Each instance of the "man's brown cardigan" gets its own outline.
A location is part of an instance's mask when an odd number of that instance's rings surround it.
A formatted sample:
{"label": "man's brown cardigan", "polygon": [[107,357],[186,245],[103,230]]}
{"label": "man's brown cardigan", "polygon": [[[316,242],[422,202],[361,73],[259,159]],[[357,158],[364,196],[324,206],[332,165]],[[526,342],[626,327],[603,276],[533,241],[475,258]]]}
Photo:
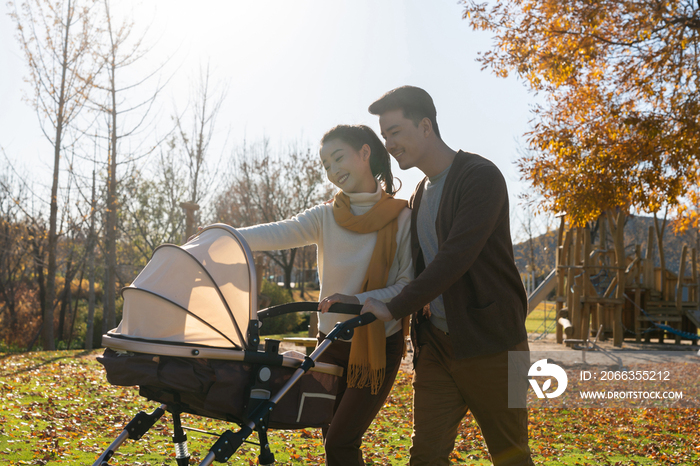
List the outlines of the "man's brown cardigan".
{"label": "man's brown cardigan", "polygon": [[425,268],[416,228],[417,215],[426,178],[418,185],[409,202],[412,212],[411,244],[417,277],[386,305],[393,317],[399,319],[416,311],[442,294],[444,302],[449,335],[456,359],[492,354],[506,350],[528,338],[524,323],[526,317],[527,297],[518,271],[515,265],[510,230],[507,188],[502,174],[493,163],[479,155],[460,151],[456,155],[445,182],[436,221],[436,228],[439,249],[433,261]]}

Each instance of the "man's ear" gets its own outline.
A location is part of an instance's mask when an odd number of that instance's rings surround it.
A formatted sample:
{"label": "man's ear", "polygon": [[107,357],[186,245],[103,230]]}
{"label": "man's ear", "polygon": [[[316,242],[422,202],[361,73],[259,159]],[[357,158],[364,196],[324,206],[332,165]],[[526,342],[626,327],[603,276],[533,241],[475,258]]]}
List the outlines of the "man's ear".
{"label": "man's ear", "polygon": [[424,136],[425,137],[429,137],[428,136],[435,131],[433,131],[432,122],[428,117],[424,117],[419,123],[419,127]]}

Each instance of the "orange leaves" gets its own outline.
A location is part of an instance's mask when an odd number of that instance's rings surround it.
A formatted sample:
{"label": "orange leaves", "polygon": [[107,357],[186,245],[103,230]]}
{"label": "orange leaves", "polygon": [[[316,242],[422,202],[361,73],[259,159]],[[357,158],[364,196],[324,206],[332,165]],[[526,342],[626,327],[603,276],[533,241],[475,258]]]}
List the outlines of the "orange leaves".
{"label": "orange leaves", "polygon": [[689,194],[697,183],[697,162],[700,158],[700,123],[697,98],[700,39],[696,26],[700,8],[697,3],[605,0],[586,2],[570,0],[524,0],[516,2],[497,1],[486,4],[465,0],[465,14],[473,28],[493,32],[493,47],[478,60],[500,77],[515,70],[532,90],[546,92],[547,107],[538,107],[533,112],[533,130],[528,133],[530,148],[538,157],[522,157],[518,162],[522,178],[529,180],[542,199],[541,208],[551,211],[565,210],[577,216],[576,223],[597,217],[602,209],[620,207],[650,212],[662,205],[689,204]]}
{"label": "orange leaves", "polygon": [[[138,389],[109,386],[106,382],[101,368],[94,360],[95,355],[73,351],[0,356],[0,464],[91,464],[139,410],[151,410],[153,404],[138,396]],[[697,464],[700,460],[700,448],[697,444],[697,427],[700,422],[700,410],[696,409],[529,409],[530,446],[535,464],[547,464],[557,461],[567,464],[647,464]],[[363,449],[366,465],[407,465],[409,456],[412,401],[411,374],[400,371],[388,400],[365,435]],[[271,447],[279,465],[303,466],[324,464],[322,437],[319,429],[304,429],[297,431],[274,430],[269,432]],[[153,464],[172,463],[171,422],[167,414],[139,442],[127,441],[114,458],[113,464]],[[485,465],[491,464],[481,432],[472,415],[468,414],[460,425],[450,463]],[[183,414],[184,425],[212,432],[221,432],[235,425]],[[189,446],[193,459],[202,460],[216,439],[190,431]],[[258,447],[246,444],[231,458],[229,464],[257,465]],[[688,384],[697,380],[698,373],[688,370],[685,375]]]}

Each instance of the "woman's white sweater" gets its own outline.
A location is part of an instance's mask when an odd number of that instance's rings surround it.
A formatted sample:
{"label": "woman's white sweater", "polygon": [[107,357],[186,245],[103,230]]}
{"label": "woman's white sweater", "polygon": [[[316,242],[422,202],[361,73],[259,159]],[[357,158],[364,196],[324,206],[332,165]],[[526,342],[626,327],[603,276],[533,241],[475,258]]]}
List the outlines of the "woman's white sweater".
{"label": "woman's white sweater", "polygon": [[[376,242],[377,232],[364,234],[356,233],[339,226],[334,219],[332,203],[318,205],[287,220],[238,229],[253,251],[288,249],[313,244],[317,244],[317,262],[320,281],[320,300],[335,293],[356,296],[362,304],[369,296],[388,303],[413,277],[413,271],[410,246],[410,211],[407,207],[398,215],[397,250],[389,272],[387,284],[385,288],[361,292],[361,288]],[[375,193],[348,193],[351,204],[351,210],[354,215],[360,215],[368,211],[381,197],[381,189],[379,185]],[[319,315],[319,330],[327,335],[336,323],[351,318],[351,315],[326,313]],[[402,328],[400,322],[393,320],[386,323],[386,335],[390,336]]]}

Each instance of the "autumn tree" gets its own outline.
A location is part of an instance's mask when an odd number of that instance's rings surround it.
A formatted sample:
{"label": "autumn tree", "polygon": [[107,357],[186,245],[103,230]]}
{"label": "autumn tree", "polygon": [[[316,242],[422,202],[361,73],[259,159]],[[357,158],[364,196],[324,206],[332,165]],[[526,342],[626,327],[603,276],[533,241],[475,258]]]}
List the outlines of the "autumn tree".
{"label": "autumn tree", "polygon": [[32,265],[30,245],[28,239],[27,220],[19,206],[25,202],[26,198],[21,185],[13,181],[13,175],[6,170],[0,174],[0,328],[5,342],[10,338],[16,337],[19,330],[19,311],[22,299],[27,300],[26,286],[30,280]]}
{"label": "autumn tree", "polygon": [[697,164],[700,145],[700,97],[699,93],[700,7],[696,0],[669,1],[661,0],[602,0],[594,2],[575,0],[531,0],[513,1],[497,0],[488,4],[464,0],[464,16],[473,28],[494,34],[493,48],[478,58],[484,67],[503,77],[514,73],[545,99],[533,111],[533,128],[528,134],[531,153],[519,159],[520,172],[542,196],[540,207],[551,212],[566,211],[577,225],[594,220],[605,210],[617,208],[657,213],[665,204],[675,208],[698,182]]}
{"label": "autumn tree", "polygon": [[529,294],[537,287],[539,281],[543,280],[555,266],[552,243],[554,239],[552,233],[551,224],[552,218],[548,215],[536,216],[530,205],[525,205],[522,209],[513,212],[514,238],[516,245],[514,249],[516,264],[521,272],[526,271],[525,285]]}
{"label": "autumn tree", "polygon": [[[115,307],[117,275],[117,247],[119,224],[118,167],[133,160],[137,156],[133,153],[127,154],[122,153],[122,141],[133,137],[144,130],[156,99],[163,87],[159,82],[145,98],[133,100],[135,91],[156,75],[161,68],[156,66],[154,71],[138,80],[130,80],[127,70],[144,58],[148,51],[143,44],[144,36],[135,36],[134,22],[129,19],[118,20],[112,12],[110,0],[104,0],[101,4],[102,18],[105,30],[105,42],[97,44],[94,53],[104,65],[103,71],[96,80],[94,86],[101,93],[99,97],[91,100],[93,105],[104,115],[107,128],[107,184],[105,208],[105,244],[104,248],[106,265],[104,291],[103,332],[116,326],[116,311]],[[144,157],[156,147],[159,143],[153,143],[138,156]]]}
{"label": "autumn tree", "polygon": [[[80,212],[88,223],[88,228],[86,242],[86,262],[88,277],[88,310],[86,326],[85,343],[85,349],[89,350],[93,349],[94,328],[94,321],[96,305],[96,266],[95,262],[96,252],[95,250],[98,243],[97,222],[97,209],[96,172],[93,168],[91,180],[91,187],[87,212]],[[94,166],[97,162],[93,161]]]}
{"label": "autumn tree", "polygon": [[[680,214],[674,223],[674,230],[677,232],[685,232],[690,231],[694,232],[694,246],[696,250],[700,252],[700,183],[698,183],[689,192],[684,203],[679,207]],[[700,274],[698,274],[696,287],[700,294]],[[700,311],[700,300],[698,300],[698,311]]]}
{"label": "autumn tree", "polygon": [[18,345],[31,349],[44,332],[43,319],[45,315],[46,295],[47,244],[48,232],[45,207],[50,203],[37,193],[30,176],[14,167],[4,150],[0,147],[3,160],[0,164],[0,222],[2,229],[0,244],[0,277],[2,290],[0,294],[0,333],[4,335],[4,343]]}
{"label": "autumn tree", "polygon": [[305,295],[307,292],[306,287],[308,279],[308,272],[313,270],[313,267],[316,262],[317,252],[316,245],[311,245],[300,248],[296,258],[296,262],[295,266],[298,270],[298,287],[301,301],[307,299]]}
{"label": "autumn tree", "polygon": [[177,243],[181,238],[184,226],[184,214],[179,204],[188,197],[186,178],[178,168],[179,161],[175,155],[172,144],[168,144],[165,149],[161,147],[156,171],[150,178],[136,171],[124,182],[123,220],[119,229],[140,258],[140,264],[145,265],[157,247],[164,243]]}
{"label": "autumn tree", "polygon": [[[686,215],[681,215],[674,226],[679,231],[685,231],[689,229],[700,232],[700,183],[698,183],[689,190],[683,204],[679,207],[679,211]],[[700,161],[696,170],[700,171]]]}
{"label": "autumn tree", "polygon": [[49,209],[48,252],[48,263],[46,273],[45,313],[43,338],[46,349],[54,349],[53,319],[57,262],[58,224],[60,163],[67,142],[65,138],[68,130],[83,108],[92,87],[92,82],[98,66],[90,57],[90,44],[97,39],[93,19],[92,2],[88,0],[39,0],[35,1],[25,1],[18,5],[10,2],[10,15],[17,26],[17,35],[29,69],[28,81],[32,84],[32,93],[28,98],[37,113],[43,133],[53,147],[53,174]]}
{"label": "autumn tree", "polygon": [[[244,145],[231,163],[232,176],[227,189],[217,196],[215,200],[216,220],[237,227],[242,227],[288,219],[321,202],[331,199],[334,191],[328,184],[318,155],[309,148],[293,147],[274,155],[269,146],[269,141],[266,139],[252,146]],[[290,289],[292,273],[298,248],[282,251],[269,251],[265,254],[284,270],[284,283],[286,288]]]}
{"label": "autumn tree", "polygon": [[177,148],[181,151],[188,174],[188,190],[187,201],[198,205],[210,191],[212,179],[207,170],[207,160],[218,117],[227,92],[226,86],[213,83],[209,64],[204,68],[200,68],[198,77],[193,82],[188,106],[181,114],[176,111],[173,118],[175,125],[175,135],[172,142],[173,148]]}

